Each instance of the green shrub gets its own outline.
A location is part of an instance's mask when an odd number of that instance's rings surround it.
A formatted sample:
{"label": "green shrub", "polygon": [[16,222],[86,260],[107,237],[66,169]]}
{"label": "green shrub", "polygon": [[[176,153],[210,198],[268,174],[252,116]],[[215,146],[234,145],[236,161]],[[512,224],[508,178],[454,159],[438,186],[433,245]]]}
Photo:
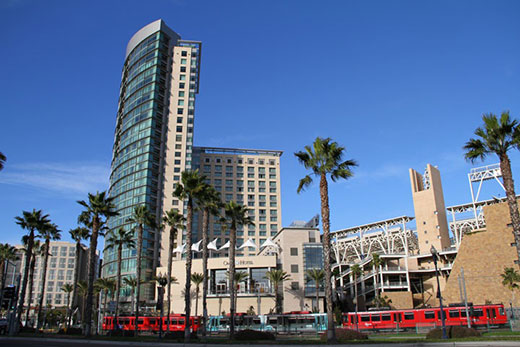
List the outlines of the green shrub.
{"label": "green shrub", "polygon": [[19,332],[22,333],[39,333],[41,332],[36,329],[37,328],[29,327],[20,327]]}
{"label": "green shrub", "polygon": [[82,329],[80,328],[70,328],[66,329],[60,329],[58,332],[58,334],[73,335],[82,335]]}
{"label": "green shrub", "polygon": [[[357,340],[361,340],[368,339],[367,335],[361,332],[356,331],[356,330],[341,328],[336,328],[335,333],[336,331],[336,339],[341,342],[344,341]],[[327,339],[327,334],[326,332],[321,335],[321,340],[326,341]]]}
{"label": "green shrub", "polygon": [[[473,337],[477,337],[481,336],[480,332],[474,329],[461,326],[451,326],[446,328],[446,333],[448,338],[458,338]],[[434,328],[427,334],[426,338],[431,339],[442,339],[442,328]]]}
{"label": "green shrub", "polygon": [[[182,331],[175,331],[165,332],[164,334],[164,338],[167,339],[180,340],[184,340],[185,333],[182,329]],[[196,339],[197,337],[197,333],[192,331],[190,339]]]}
{"label": "green shrub", "polygon": [[235,339],[240,341],[263,340],[275,340],[275,336],[273,333],[269,332],[261,331],[247,329],[237,332],[235,335]]}
{"label": "green shrub", "polygon": [[133,330],[114,330],[114,331],[107,332],[109,336],[120,337],[132,337],[135,335]]}

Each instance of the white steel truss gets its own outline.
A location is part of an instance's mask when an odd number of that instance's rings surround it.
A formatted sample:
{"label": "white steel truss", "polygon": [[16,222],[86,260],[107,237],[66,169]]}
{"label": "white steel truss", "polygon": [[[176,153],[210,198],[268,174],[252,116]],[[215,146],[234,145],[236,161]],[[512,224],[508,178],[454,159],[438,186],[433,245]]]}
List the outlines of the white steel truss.
{"label": "white steel truss", "polygon": [[408,254],[418,248],[417,238],[413,230],[407,229],[406,224],[411,221],[414,217],[403,216],[381,221],[331,232],[333,254],[338,265],[347,265],[359,262],[368,257],[373,253],[388,254]]}

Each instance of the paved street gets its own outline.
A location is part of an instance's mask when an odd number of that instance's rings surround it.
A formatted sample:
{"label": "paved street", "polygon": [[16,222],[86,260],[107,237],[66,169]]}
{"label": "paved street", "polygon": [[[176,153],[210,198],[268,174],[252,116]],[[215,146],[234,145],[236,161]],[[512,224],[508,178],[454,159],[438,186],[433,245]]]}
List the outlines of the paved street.
{"label": "paved street", "polygon": [[[18,338],[0,337],[0,346],[16,346],[39,347],[68,347],[73,346],[77,347],[130,346],[139,346],[146,347],[150,346],[157,347],[165,346],[174,347],[182,347],[186,346],[195,347],[203,347],[211,345],[199,344],[191,344],[187,345],[179,343],[132,342],[124,341],[107,341],[91,340],[87,341],[79,339],[30,338]],[[414,343],[406,344],[402,343],[396,344],[387,344],[393,347],[405,346],[407,347],[416,346],[427,347],[444,346],[442,347],[451,346],[479,347],[488,346],[520,346],[520,341],[474,341],[470,342],[457,342],[435,343]],[[380,347],[386,344],[362,344],[342,345],[345,346],[365,346]],[[238,344],[227,345],[223,344],[219,344],[215,346],[223,347],[227,346],[238,347],[252,347],[247,344],[242,345]],[[280,347],[289,345],[279,345],[269,344],[263,345],[259,344],[252,346],[259,347]]]}

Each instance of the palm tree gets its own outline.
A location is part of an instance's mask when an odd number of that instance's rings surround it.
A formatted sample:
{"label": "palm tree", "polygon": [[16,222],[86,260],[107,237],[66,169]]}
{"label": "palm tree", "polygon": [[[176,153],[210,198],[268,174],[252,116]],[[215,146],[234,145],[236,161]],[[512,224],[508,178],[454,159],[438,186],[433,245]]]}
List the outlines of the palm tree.
{"label": "palm tree", "polygon": [[135,291],[138,285],[145,283],[142,279],[141,281],[140,279],[139,284],[136,277],[124,277],[123,280],[124,285],[127,286],[131,287],[132,299],[131,307],[134,308],[135,308],[134,301],[135,303]]}
{"label": "palm tree", "polygon": [[107,301],[109,294],[110,293],[114,293],[116,286],[116,282],[114,279],[110,278],[98,278],[95,282],[95,286],[99,291],[103,292],[104,301],[103,306],[103,311],[105,317],[107,313]]}
{"label": "palm tree", "polygon": [[198,170],[192,171],[183,171],[181,174],[181,179],[180,183],[176,185],[173,196],[179,199],[187,202],[187,214],[186,237],[186,267],[185,300],[185,313],[186,317],[185,332],[185,341],[189,342],[191,333],[190,332],[190,313],[191,303],[190,299],[192,256],[191,250],[192,244],[193,209],[194,201],[203,191],[205,186],[204,177],[199,174]]}
{"label": "palm tree", "polygon": [[[330,214],[328,192],[328,175],[334,183],[340,179],[347,179],[353,176],[351,169],[358,164],[353,160],[342,161],[345,149],[329,138],[324,138],[317,137],[312,146],[305,146],[305,151],[294,153],[300,163],[314,175],[320,179],[320,188],[321,210],[323,233],[323,242],[325,281],[325,294],[326,298],[332,298],[330,254]],[[327,341],[336,341],[333,314],[332,300],[327,300],[327,314],[328,320]],[[309,174],[299,181],[297,192],[299,193],[312,183],[312,178]]]}
{"label": "palm tree", "polygon": [[291,279],[289,274],[284,271],[280,269],[272,269],[266,273],[265,277],[270,281],[273,288],[275,296],[275,310],[277,314],[281,314],[282,309],[279,304],[280,302],[279,294],[280,290],[280,284],[283,284],[284,281]]}
{"label": "palm tree", "polygon": [[[375,253],[372,253],[372,259],[370,263],[370,264],[375,270],[375,288],[376,298],[379,298],[380,295],[378,286],[377,285],[379,277],[379,269],[380,267],[383,263],[383,261],[379,254]],[[382,301],[378,299],[378,300],[374,301],[376,302],[376,307],[380,307],[380,305]]]}
{"label": "palm tree", "polygon": [[[33,290],[34,276],[36,261],[37,257],[44,253],[44,246],[40,244],[40,240],[34,240],[34,244],[33,247],[30,267],[28,287],[28,307],[26,311],[26,316],[25,321],[27,325],[30,321],[29,320],[31,307]],[[22,250],[24,253],[27,252],[27,246],[28,236],[26,235],[22,237],[22,242],[23,246]]]}
{"label": "palm tree", "polygon": [[38,230],[38,237],[44,240],[44,253],[43,266],[41,276],[41,290],[39,299],[38,312],[37,316],[38,320],[37,329],[41,328],[44,320],[43,311],[44,294],[45,292],[46,278],[48,263],[50,252],[50,244],[51,240],[55,241],[61,239],[60,231],[55,224],[51,223],[47,223]]}
{"label": "palm tree", "polygon": [[[75,263],[73,279],[74,286],[73,284],[72,302],[70,306],[70,310],[68,314],[68,326],[70,327],[72,320],[72,312],[74,304],[77,300],[77,293],[79,277],[80,256],[81,254],[82,246],[81,242],[89,238],[90,232],[87,228],[83,227],[77,227],[77,228],[69,230],[69,233],[72,239],[76,242],[75,253]],[[84,304],[82,307],[84,308]],[[83,316],[82,319],[83,322]]]}
{"label": "palm tree", "polygon": [[[175,241],[177,237],[178,232],[184,228],[184,223],[185,219],[181,213],[173,208],[165,212],[165,215],[162,220],[165,224],[170,227],[169,234],[168,254],[167,287],[167,314],[169,318],[171,311],[171,288],[172,268],[172,264],[173,250],[175,246]],[[168,331],[170,331],[170,319],[168,319]]]}
{"label": "palm tree", "polygon": [[0,243],[0,289],[3,289],[5,285],[4,282],[4,272],[6,265],[7,262],[11,261],[15,261],[17,258],[17,251],[15,247],[7,243],[3,244],[4,243]]}
{"label": "palm tree", "polygon": [[509,156],[507,152],[513,148],[520,149],[520,129],[517,120],[510,120],[509,110],[501,113],[500,119],[495,115],[491,113],[482,115],[484,127],[478,127],[474,133],[478,138],[471,138],[464,146],[466,160],[474,163],[477,159],[484,160],[487,155],[494,153],[499,157],[502,176],[508,204],[518,258],[520,259],[520,215],[518,210],[517,201]]}
{"label": "palm tree", "polygon": [[[21,287],[15,322],[19,322],[21,319],[26,293],[28,279],[35,237],[35,231],[42,227],[44,224],[50,223],[48,215],[43,215],[42,210],[34,210],[31,212],[23,211],[22,216],[15,217],[16,222],[21,228],[29,231],[27,238],[25,257],[25,264],[22,284]],[[15,332],[18,332],[19,328],[19,324],[15,324]]]}
{"label": "palm tree", "polygon": [[229,273],[230,305],[230,339],[234,339],[235,317],[236,310],[235,303],[236,289],[234,284],[235,274],[235,264],[236,242],[236,232],[238,227],[244,225],[254,225],[253,220],[248,215],[248,210],[246,206],[240,205],[233,201],[230,201],[224,205],[225,218],[229,227],[230,236],[229,257]]}
{"label": "palm tree", "polygon": [[[155,279],[161,290],[161,293],[157,301],[158,304],[160,304],[160,316],[159,327],[160,325],[159,334],[159,338],[162,338],[163,327],[164,305],[164,288],[167,284],[172,282],[172,280],[177,280],[175,279],[169,278],[165,275],[159,274]],[[170,317],[168,313],[168,322],[170,321]],[[168,330],[167,330],[169,333],[169,322],[168,325]]]}
{"label": "palm tree", "polygon": [[[137,279],[141,280],[142,258],[143,230],[145,226],[153,227],[155,224],[155,218],[150,213],[146,205],[141,205],[134,208],[134,211],[132,217],[128,219],[128,221],[137,225],[137,248],[136,271],[136,275]],[[135,315],[135,336],[139,335],[138,334],[138,318],[139,312],[140,290],[140,285],[137,285],[136,290]]]}
{"label": "palm tree", "polygon": [[239,290],[240,283],[246,282],[249,277],[248,273],[245,271],[236,271],[234,275],[234,279],[235,287],[234,289],[236,293],[235,298],[235,304],[234,304],[236,311],[238,306],[238,304],[237,306],[238,300],[238,288]]}
{"label": "palm tree", "polygon": [[358,277],[362,275],[363,271],[360,265],[359,264],[355,264],[351,266],[351,273],[354,278],[353,282],[355,295],[355,302],[356,322],[356,329],[358,329],[358,320],[357,316],[358,310],[358,300],[357,281]]}
{"label": "palm tree", "polygon": [[312,269],[308,269],[306,273],[308,281],[313,281],[315,285],[316,295],[316,305],[315,312],[319,313],[320,311],[319,298],[319,292],[320,286],[323,281],[325,277],[325,272],[321,269],[314,268]]}
{"label": "palm tree", "polygon": [[128,249],[135,248],[135,242],[133,239],[133,232],[125,230],[121,228],[111,234],[105,241],[107,246],[106,247],[107,250],[113,249],[117,249],[117,268],[116,287],[115,291],[116,295],[115,305],[114,322],[115,322],[114,327],[118,326],[117,323],[119,303],[120,298],[121,278],[122,251],[124,247]]}
{"label": "palm tree", "polygon": [[77,202],[85,208],[78,219],[91,228],[90,239],[88,265],[88,291],[86,300],[86,304],[84,320],[84,335],[90,338],[92,325],[92,312],[94,297],[94,283],[96,264],[97,239],[105,223],[103,217],[107,218],[119,215],[115,210],[115,206],[113,202],[114,198],[107,196],[106,192],[98,192],[95,194],[88,193],[88,202],[81,200]]}
{"label": "palm tree", "polygon": [[[67,306],[68,312],[71,312],[72,304],[71,299],[71,295],[74,290],[75,285],[67,283],[68,284],[64,284],[61,288],[61,290],[67,294]],[[67,328],[71,327],[70,326],[70,322],[67,318]]]}
{"label": "palm tree", "polygon": [[198,316],[198,301],[199,297],[200,285],[204,280],[204,275],[201,273],[193,273],[191,276],[191,280],[195,286],[196,287],[195,310],[195,316]]}
{"label": "palm tree", "polygon": [[220,194],[213,186],[206,184],[204,190],[197,200],[197,204],[202,211],[202,243],[203,247],[202,254],[202,273],[204,278],[203,283],[203,296],[202,301],[203,313],[202,336],[206,338],[206,327],[208,319],[207,301],[208,285],[208,264],[209,252],[208,248],[209,238],[209,221],[210,215],[219,216],[222,205]]}
{"label": "palm tree", "polygon": [[78,293],[82,299],[82,303],[81,320],[82,324],[84,324],[85,317],[86,301],[88,294],[88,283],[85,281],[78,281],[76,285]]}
{"label": "palm tree", "polygon": [[501,274],[502,279],[502,285],[508,288],[511,292],[512,297],[511,298],[510,305],[511,311],[511,315],[512,319],[514,317],[513,310],[514,295],[514,291],[519,288],[518,282],[520,282],[520,275],[516,269],[512,267],[505,267],[504,269],[504,273]]}
{"label": "palm tree", "polygon": [[0,171],[3,170],[5,162],[6,162],[6,157],[1,151],[0,154]]}

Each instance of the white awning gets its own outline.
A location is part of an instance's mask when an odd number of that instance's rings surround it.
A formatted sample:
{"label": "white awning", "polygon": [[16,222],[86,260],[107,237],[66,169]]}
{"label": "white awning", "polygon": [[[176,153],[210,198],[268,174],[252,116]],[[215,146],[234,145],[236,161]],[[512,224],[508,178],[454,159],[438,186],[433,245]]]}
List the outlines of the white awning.
{"label": "white awning", "polygon": [[248,247],[252,247],[256,249],[257,247],[253,240],[252,239],[248,239],[245,243],[241,245],[238,249],[242,249]]}
{"label": "white awning", "polygon": [[185,252],[185,248],[186,244],[183,244],[183,245],[176,247],[173,251],[173,253],[183,253]]}
{"label": "white awning", "polygon": [[218,251],[217,244],[217,240],[218,240],[217,238],[215,239],[209,243],[208,244],[208,249],[211,250]]}
{"label": "white awning", "polygon": [[269,238],[260,246],[260,250],[261,249],[265,247],[270,247],[268,246],[278,248],[278,245],[275,243]]}
{"label": "white awning", "polygon": [[201,252],[200,247],[202,240],[201,240],[196,243],[192,244],[191,250],[197,252]]}
{"label": "white awning", "polygon": [[218,249],[219,251],[225,249],[229,248],[230,246],[230,242],[228,242],[230,241],[226,242],[223,246]]}

